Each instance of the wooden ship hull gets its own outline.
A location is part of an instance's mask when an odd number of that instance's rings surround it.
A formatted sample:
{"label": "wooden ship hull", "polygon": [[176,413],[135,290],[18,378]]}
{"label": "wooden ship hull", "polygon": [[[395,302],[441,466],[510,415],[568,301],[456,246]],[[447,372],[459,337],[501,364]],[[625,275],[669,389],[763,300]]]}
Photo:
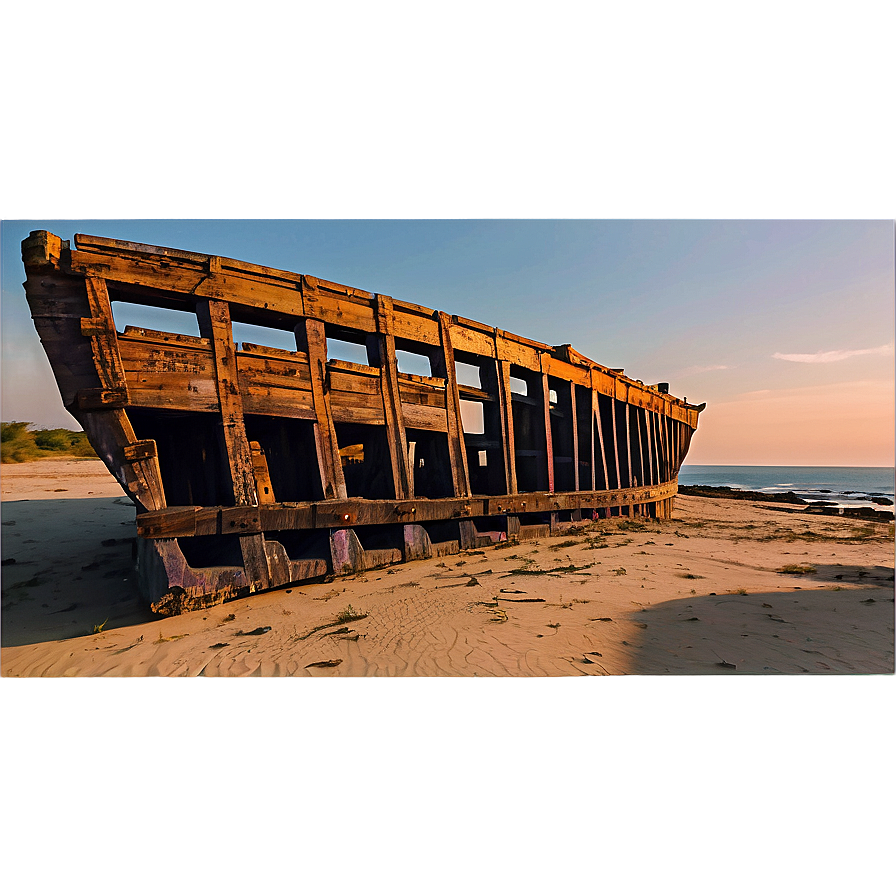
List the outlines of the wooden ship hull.
{"label": "wooden ship hull", "polygon": [[[290,583],[451,553],[496,542],[540,537],[581,520],[617,515],[670,516],[678,475],[702,409],[670,396],[664,384],[649,386],[589,360],[567,345],[553,347],[463,318],[323,280],[224,258],[76,234],[75,247],[46,231],[35,231],[22,244],[28,303],[66,407],[83,427],[96,451],[137,506],[137,569],[141,592],[158,614],[175,614]],[[122,302],[190,312],[197,320],[199,337],[133,327],[117,333],[111,303]],[[295,351],[233,341],[232,321],[294,334]],[[328,358],[328,338],[356,344],[366,349],[367,365]],[[429,360],[430,377],[402,373],[395,352],[409,352]],[[458,382],[457,363],[478,370],[479,385]]]}

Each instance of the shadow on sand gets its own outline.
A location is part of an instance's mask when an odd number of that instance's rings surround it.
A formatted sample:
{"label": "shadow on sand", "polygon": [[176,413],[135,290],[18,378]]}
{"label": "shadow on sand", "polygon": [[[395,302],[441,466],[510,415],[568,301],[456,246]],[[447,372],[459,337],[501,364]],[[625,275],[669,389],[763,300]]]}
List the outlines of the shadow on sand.
{"label": "shadow on sand", "polygon": [[[894,620],[893,571],[884,567],[854,567],[830,566],[806,576],[807,588],[784,592],[694,595],[655,605],[629,616],[642,632],[633,651],[632,673],[649,674],[893,673],[894,669]],[[831,589],[808,585],[813,580],[836,580],[839,584]]]}
{"label": "shadow on sand", "polygon": [[92,634],[95,625],[107,630],[149,621],[154,617],[138,596],[134,566],[135,508],[126,498],[61,499],[7,501],[2,504],[2,647],[14,646]]}

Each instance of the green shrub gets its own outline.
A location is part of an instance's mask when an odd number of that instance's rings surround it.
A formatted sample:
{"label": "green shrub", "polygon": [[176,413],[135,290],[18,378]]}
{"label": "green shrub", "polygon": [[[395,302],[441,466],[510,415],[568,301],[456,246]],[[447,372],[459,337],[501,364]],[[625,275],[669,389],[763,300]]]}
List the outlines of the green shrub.
{"label": "green shrub", "polygon": [[0,423],[0,459],[4,463],[18,463],[47,458],[64,456],[97,457],[84,432],[76,432],[62,428],[29,430],[31,423],[27,422],[12,421]]}

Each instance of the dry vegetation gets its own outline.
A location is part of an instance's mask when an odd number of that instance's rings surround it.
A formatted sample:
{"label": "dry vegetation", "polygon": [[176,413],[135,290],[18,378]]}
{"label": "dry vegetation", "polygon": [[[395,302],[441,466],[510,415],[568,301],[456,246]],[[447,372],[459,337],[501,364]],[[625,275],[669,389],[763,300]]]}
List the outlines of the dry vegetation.
{"label": "dry vegetation", "polygon": [[90,444],[84,432],[77,432],[62,428],[29,430],[31,423],[13,421],[0,423],[0,446],[3,463],[19,463],[47,458],[58,458],[66,456],[95,458],[97,456]]}

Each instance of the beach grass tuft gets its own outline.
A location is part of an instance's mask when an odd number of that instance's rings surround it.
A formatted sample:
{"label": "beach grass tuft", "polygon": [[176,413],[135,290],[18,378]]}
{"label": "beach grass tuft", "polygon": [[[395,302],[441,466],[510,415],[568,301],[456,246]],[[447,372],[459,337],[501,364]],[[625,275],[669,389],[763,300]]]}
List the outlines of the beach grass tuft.
{"label": "beach grass tuft", "polygon": [[346,623],[366,618],[367,614],[354,609],[350,603],[346,608],[339,612],[335,618],[337,623]]}
{"label": "beach grass tuft", "polygon": [[816,568],[810,565],[789,564],[781,567],[775,571],[781,574],[802,575],[813,574],[817,572]]}

